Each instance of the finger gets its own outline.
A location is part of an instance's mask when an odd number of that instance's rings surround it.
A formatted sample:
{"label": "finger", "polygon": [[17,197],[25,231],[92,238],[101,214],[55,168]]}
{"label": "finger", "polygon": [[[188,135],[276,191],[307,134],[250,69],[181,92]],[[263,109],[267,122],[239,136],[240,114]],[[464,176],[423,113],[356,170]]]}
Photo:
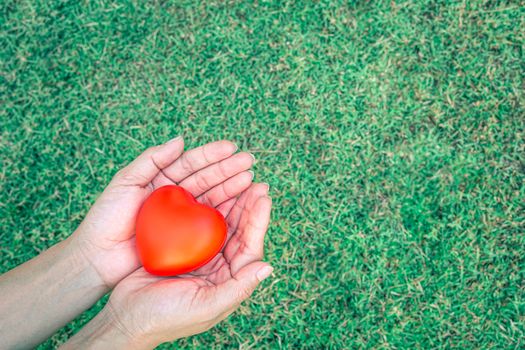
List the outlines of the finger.
{"label": "finger", "polygon": [[238,227],[242,220],[246,221],[246,215],[243,215],[245,208],[250,208],[257,199],[261,196],[267,195],[269,188],[268,184],[260,183],[255,183],[250,186],[250,188],[244,192],[231,210],[228,216],[227,220],[228,224],[229,234],[231,234],[236,231]]}
{"label": "finger", "polygon": [[119,290],[121,286],[128,286],[125,288],[129,288],[129,286],[133,286],[133,290],[138,290],[146,286],[164,279],[168,279],[165,277],[155,276],[147,272],[144,267],[140,267],[126,277],[116,285],[115,290]]}
{"label": "finger", "polygon": [[246,224],[242,227],[241,231],[236,233],[235,239],[232,239],[225,248],[224,255],[230,263],[231,272],[235,274],[240,268],[263,258],[264,250],[264,240],[270,220],[270,216],[272,203],[270,198],[266,196],[261,196],[256,202],[250,210]]}
{"label": "finger", "polygon": [[215,302],[212,306],[217,314],[221,314],[228,311],[228,310],[237,308],[240,304],[243,301],[250,297],[259,283],[271,275],[273,268],[268,264],[261,261],[257,261],[246,266],[239,270],[234,276],[223,283],[216,286],[214,295],[215,297]]}
{"label": "finger", "polygon": [[226,218],[229,214],[231,210],[234,206],[238,198],[231,198],[231,199],[224,202],[217,206],[216,209]]}
{"label": "finger", "polygon": [[210,143],[185,152],[183,155],[164,170],[165,175],[174,182],[179,182],[197,171],[226,158],[230,157],[237,150],[237,146],[232,142],[223,140]]}
{"label": "finger", "polygon": [[[208,274],[207,280],[216,285],[223,283],[231,278],[232,278],[229,266],[227,263],[223,263],[225,264],[221,266],[215,272],[209,275]],[[225,261],[224,257],[223,260]]]}
{"label": "finger", "polygon": [[201,203],[208,205],[212,207],[216,207],[220,204],[228,200],[237,196],[249,187],[252,182],[253,176],[253,172],[249,171],[244,171],[230,178],[209,190],[196,199]]}
{"label": "finger", "polygon": [[156,189],[164,186],[176,184],[174,182],[166,176],[163,172],[161,172],[152,180],[153,188]]}
{"label": "finger", "polygon": [[258,199],[254,205],[253,209],[250,211],[250,215],[242,236],[241,240],[249,251],[256,259],[262,259],[264,250],[264,240],[270,221],[272,202],[271,198],[264,196]]}
{"label": "finger", "polygon": [[119,185],[140,186],[147,186],[158,174],[177,160],[182,154],[184,147],[184,142],[182,137],[177,137],[162,145],[151,147],[145,151],[127,166],[119,171],[112,180]]}
{"label": "finger", "polygon": [[181,182],[179,184],[195,196],[198,196],[235,175],[249,169],[253,165],[254,159],[249,153],[241,152],[214,164],[211,165],[189,176]]}

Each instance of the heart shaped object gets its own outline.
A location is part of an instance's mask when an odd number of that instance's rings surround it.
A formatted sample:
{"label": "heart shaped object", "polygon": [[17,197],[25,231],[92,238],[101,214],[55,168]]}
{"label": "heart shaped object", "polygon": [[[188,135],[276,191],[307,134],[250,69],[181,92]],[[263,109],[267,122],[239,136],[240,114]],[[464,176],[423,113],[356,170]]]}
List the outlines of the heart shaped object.
{"label": "heart shaped object", "polygon": [[145,269],[152,274],[162,276],[172,276],[192,271],[204,265],[212,259],[221,251],[227,236],[227,226],[223,215],[215,209],[199,203],[195,199],[191,194],[181,187],[174,185],[168,185],[155,190],[144,202],[139,212],[136,223],[136,243],[140,259]]}

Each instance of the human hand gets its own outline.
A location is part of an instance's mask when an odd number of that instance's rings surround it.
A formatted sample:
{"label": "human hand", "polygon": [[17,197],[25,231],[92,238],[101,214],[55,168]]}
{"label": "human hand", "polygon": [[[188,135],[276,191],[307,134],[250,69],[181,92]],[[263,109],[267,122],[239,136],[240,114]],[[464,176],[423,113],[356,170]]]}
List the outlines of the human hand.
{"label": "human hand", "polygon": [[272,269],[267,263],[262,262],[264,237],[269,223],[271,207],[271,200],[268,196],[268,186],[263,184],[254,184],[237,199],[230,200],[217,208],[225,215],[229,229],[228,240],[223,251],[205,266],[191,273],[169,278],[150,275],[142,267],[120,282],[114,290],[107,305],[101,313],[66,345],[74,349],[76,345],[90,343],[95,348],[104,348],[107,344],[100,344],[105,340],[111,343],[114,348],[150,348],[164,342],[199,333],[210,328],[233,312],[243,300],[249,297],[259,282],[271,275]]}
{"label": "human hand", "polygon": [[238,146],[228,141],[218,141],[184,152],[184,143],[182,138],[176,138],[162,145],[149,148],[125,168],[119,171],[89,211],[85,218],[70,239],[97,272],[105,285],[110,288],[137,269],[140,265],[135,246],[135,218],[142,204],[152,191],[165,185],[178,184],[194,195],[198,201],[218,209],[231,206],[235,197],[251,185],[253,175],[248,169],[253,165],[253,156],[245,152],[234,154]]}

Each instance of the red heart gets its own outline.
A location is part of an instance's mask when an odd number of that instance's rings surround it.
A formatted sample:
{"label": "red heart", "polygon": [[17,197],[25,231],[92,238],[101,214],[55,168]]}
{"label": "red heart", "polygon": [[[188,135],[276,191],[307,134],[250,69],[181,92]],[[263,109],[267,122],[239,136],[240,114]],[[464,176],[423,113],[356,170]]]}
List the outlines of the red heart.
{"label": "red heart", "polygon": [[195,199],[191,194],[181,187],[171,185],[159,188],[150,195],[143,204],[139,212],[136,223],[136,243],[140,259],[145,269],[152,274],[163,276],[171,276],[190,272],[206,264],[221,250],[225,242],[227,234],[227,227],[224,217],[215,209],[199,203]]}

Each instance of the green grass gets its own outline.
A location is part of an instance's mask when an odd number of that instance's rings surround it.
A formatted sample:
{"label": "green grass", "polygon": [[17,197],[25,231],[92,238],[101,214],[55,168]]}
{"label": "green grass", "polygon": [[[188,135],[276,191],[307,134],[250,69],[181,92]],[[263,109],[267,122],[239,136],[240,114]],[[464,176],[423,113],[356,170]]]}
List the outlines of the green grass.
{"label": "green grass", "polygon": [[[260,1],[256,4],[238,1],[159,1],[155,2],[61,1],[2,1],[0,23],[0,229],[1,271],[7,271],[64,238],[74,230],[113,174],[147,147],[182,133],[190,147],[221,138],[231,139],[257,156],[256,180],[269,182],[274,203],[273,220],[267,239],[266,257],[277,271],[236,314],[212,330],[162,348],[376,348],[523,348],[525,335],[525,7],[521,1],[309,1]],[[102,301],[42,345],[44,349],[65,341],[102,308]]]}

